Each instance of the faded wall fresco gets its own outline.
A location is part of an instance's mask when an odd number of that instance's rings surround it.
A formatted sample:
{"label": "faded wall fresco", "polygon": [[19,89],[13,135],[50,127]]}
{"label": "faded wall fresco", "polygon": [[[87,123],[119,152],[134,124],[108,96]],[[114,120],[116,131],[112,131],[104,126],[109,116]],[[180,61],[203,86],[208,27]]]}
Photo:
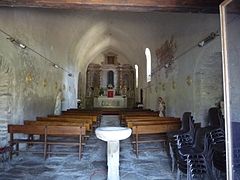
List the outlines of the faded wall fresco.
{"label": "faded wall fresco", "polygon": [[9,64],[0,54],[0,147],[2,147],[6,145],[8,140],[7,138],[8,136],[7,130],[7,126],[12,117],[12,113],[13,99],[12,95],[13,91],[13,80],[14,78],[12,66],[11,68]]}

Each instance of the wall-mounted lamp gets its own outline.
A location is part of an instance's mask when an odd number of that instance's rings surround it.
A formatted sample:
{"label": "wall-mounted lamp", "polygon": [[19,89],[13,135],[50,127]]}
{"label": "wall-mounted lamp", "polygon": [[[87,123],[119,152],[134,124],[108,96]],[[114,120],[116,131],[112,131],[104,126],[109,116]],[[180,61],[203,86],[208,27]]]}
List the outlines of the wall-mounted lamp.
{"label": "wall-mounted lamp", "polygon": [[198,46],[201,47],[205,46],[205,45],[211,41],[217,37],[215,36],[219,36],[218,32],[212,32],[210,35],[198,43]]}
{"label": "wall-mounted lamp", "polygon": [[53,68],[54,67],[58,69],[60,67],[56,64],[53,64]]}
{"label": "wall-mounted lamp", "polygon": [[25,49],[27,46],[19,41],[20,40],[15,39],[12,37],[8,37],[7,39],[11,41],[9,42],[11,42],[15,45],[19,46],[20,48]]}
{"label": "wall-mounted lamp", "polygon": [[50,65],[51,65],[56,68],[59,69],[60,69],[67,73],[69,77],[73,77],[73,74],[71,73],[67,70],[61,66],[56,64],[50,59],[44,56],[37,51],[21,42],[21,40],[16,39],[8,33],[1,29],[0,28],[0,32],[5,35],[6,35],[8,40],[15,45],[21,48],[22,49],[27,49],[38,55],[44,59],[42,60],[44,60],[50,63]]}

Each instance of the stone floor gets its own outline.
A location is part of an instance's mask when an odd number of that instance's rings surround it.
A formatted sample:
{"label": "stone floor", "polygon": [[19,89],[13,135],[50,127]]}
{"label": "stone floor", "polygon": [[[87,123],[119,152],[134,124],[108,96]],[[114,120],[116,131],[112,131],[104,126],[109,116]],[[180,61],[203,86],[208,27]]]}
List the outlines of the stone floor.
{"label": "stone floor", "polygon": [[[7,163],[0,163],[0,180],[7,180],[19,179],[30,180],[77,180],[107,180],[106,143],[96,138],[95,134],[93,133],[88,140],[86,145],[84,148],[83,157],[80,162],[77,157],[72,155],[66,156],[54,156],[50,157],[45,161],[42,156],[29,153],[22,153],[18,156],[14,156],[12,161]],[[141,152],[137,159],[134,153],[133,153],[129,137],[128,139],[121,141],[120,150],[120,176],[121,180],[168,180],[176,179],[176,173],[172,173],[170,169],[170,160],[166,152],[160,151],[149,151]],[[101,123],[101,126],[119,126],[119,121],[117,116],[104,116]]]}

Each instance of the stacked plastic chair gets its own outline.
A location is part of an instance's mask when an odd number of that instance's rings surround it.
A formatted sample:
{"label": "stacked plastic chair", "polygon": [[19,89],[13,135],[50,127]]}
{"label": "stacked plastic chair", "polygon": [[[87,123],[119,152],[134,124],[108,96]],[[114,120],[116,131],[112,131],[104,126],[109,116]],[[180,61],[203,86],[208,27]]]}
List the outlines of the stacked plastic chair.
{"label": "stacked plastic chair", "polygon": [[[172,160],[172,171],[174,171],[176,163],[176,162],[177,148],[178,150],[177,143],[178,139],[183,139],[188,142],[191,143],[192,143],[191,133],[193,133],[192,130],[194,125],[194,121],[191,115],[191,112],[186,112],[183,114],[182,121],[182,126],[180,130],[178,131],[171,132],[167,134],[169,144],[171,160]],[[178,137],[181,136],[181,138]]]}
{"label": "stacked plastic chair", "polygon": [[215,178],[219,178],[221,174],[225,174],[226,172],[226,155],[225,140],[224,121],[222,114],[220,109],[216,107],[213,107],[209,109],[208,114],[209,120],[209,124],[213,129],[210,133],[209,135],[210,141],[213,151],[212,163],[214,168],[213,169],[213,173],[214,171]]}
{"label": "stacked plastic chair", "polygon": [[221,110],[217,107],[213,107],[209,109],[208,114],[209,122],[209,126],[216,128],[220,128],[224,129],[224,121]]}
{"label": "stacked plastic chair", "polygon": [[178,158],[178,168],[177,179],[181,179],[181,173],[186,174],[188,179],[198,178],[203,179],[212,179],[213,176],[211,170],[211,160],[212,152],[210,148],[208,137],[208,132],[209,132],[211,128],[209,127],[202,128],[198,127],[194,136],[194,142],[191,146],[179,143]]}
{"label": "stacked plastic chair", "polygon": [[219,128],[217,129],[213,129],[213,130],[209,132],[209,141],[210,141],[213,153],[212,160],[213,167],[215,167],[214,171],[214,175],[216,179],[220,177],[221,172],[224,173],[226,172],[226,156],[225,139],[225,133],[223,129]]}

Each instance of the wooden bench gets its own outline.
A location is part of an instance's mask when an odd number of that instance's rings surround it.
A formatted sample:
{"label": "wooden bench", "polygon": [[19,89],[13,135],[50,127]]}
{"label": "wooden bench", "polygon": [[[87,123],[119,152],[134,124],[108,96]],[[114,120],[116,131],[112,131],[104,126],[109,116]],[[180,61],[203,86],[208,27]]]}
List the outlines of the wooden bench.
{"label": "wooden bench", "polygon": [[175,120],[179,121],[180,119],[181,118],[171,117],[161,117],[155,116],[157,117],[153,116],[146,116],[140,117],[136,116],[138,117],[126,117],[126,123],[131,122],[146,121],[175,121]]}
{"label": "wooden bench", "polygon": [[37,119],[36,117],[37,121],[53,122],[60,122],[65,123],[63,122],[70,123],[84,123],[89,124],[90,128],[90,131],[92,131],[93,125],[93,123],[91,119],[83,119],[77,118],[79,119],[73,118],[57,117],[37,117]]}
{"label": "wooden bench", "polygon": [[[155,121],[143,122],[133,122],[131,123],[132,133],[132,140],[133,148],[138,158],[139,148],[139,144],[144,143],[167,142],[166,141],[166,133],[169,132],[177,130],[181,127],[181,122],[177,120],[175,121],[162,121],[153,122]],[[160,135],[155,138],[156,136],[152,138],[150,135]],[[144,140],[142,137],[140,140],[140,136],[142,136],[145,135],[145,136]]]}
{"label": "wooden bench", "polygon": [[97,116],[83,115],[69,114],[65,115],[48,115],[48,117],[55,118],[68,118],[83,119],[88,119],[92,120],[93,123],[96,123],[97,121]]}
{"label": "wooden bench", "polygon": [[126,119],[132,117],[132,118],[139,117],[159,117],[158,112],[149,111],[145,111],[141,112],[140,110],[140,112],[136,111],[137,112],[127,112],[122,114],[121,120],[121,124],[125,124],[126,123]]}
{"label": "wooden bench", "polygon": [[[46,159],[48,154],[67,154],[71,153],[72,154],[74,152],[51,152],[51,148],[50,150],[48,150],[48,146],[53,145],[55,145],[78,146],[78,153],[79,159],[81,159],[82,147],[83,144],[82,139],[85,134],[86,136],[86,131],[85,127],[67,126],[53,126],[31,125],[8,125],[8,131],[10,134],[10,140],[9,142],[12,149],[13,149],[14,145],[16,145],[16,150],[17,156],[20,151],[19,148],[19,144],[23,143],[28,145],[31,144],[39,144],[43,145],[43,151],[31,151],[34,153],[42,153],[44,154],[44,158]],[[70,142],[64,141],[62,137],[65,137],[68,136],[74,137],[74,136],[78,137],[78,141],[72,141]],[[18,139],[13,136],[16,134],[22,134],[27,135],[27,138],[23,137],[24,138],[18,138]],[[50,141],[48,137],[61,137],[61,139],[55,139],[54,141]],[[43,138],[35,139],[34,140],[33,135],[39,135],[45,137]],[[13,152],[10,153],[10,158],[12,158],[12,156]]]}
{"label": "wooden bench", "polygon": [[[44,147],[43,151],[32,151],[35,153],[41,153],[46,152],[46,146],[44,143],[44,139],[40,139],[36,140],[32,138],[31,139],[32,135],[36,135],[43,136],[46,134],[46,126],[28,125],[8,125],[8,133],[10,133],[10,139],[9,143],[12,150],[13,152],[14,145],[16,145],[15,151],[18,156],[19,150],[19,144],[23,143],[27,144],[27,148],[29,144],[43,144],[44,146]],[[27,135],[27,138],[15,138],[14,134],[23,134]],[[13,153],[12,151],[10,154],[10,159],[12,159],[12,155]],[[45,157],[45,154],[44,155]]]}
{"label": "wooden bench", "polygon": [[82,121],[78,122],[66,121],[62,120],[64,121],[58,121],[45,119],[43,120],[25,120],[24,123],[26,125],[49,125],[54,126],[52,125],[59,126],[82,126],[80,127],[84,126],[86,129],[86,131],[90,132],[92,130],[91,127],[91,123],[86,122]]}
{"label": "wooden bench", "polygon": [[70,126],[85,127],[86,131],[86,135],[84,135],[85,139],[84,140],[88,138],[89,136],[90,138],[90,134],[92,129],[91,130],[91,125],[89,123],[83,122],[69,122],[55,121],[49,120],[51,121],[43,120],[45,121],[26,120],[24,121],[24,125],[34,125],[51,126]]}
{"label": "wooden bench", "polygon": [[127,126],[128,128],[132,128],[134,124],[135,125],[141,125],[156,124],[161,124],[166,123],[173,124],[171,123],[175,124],[176,122],[180,122],[179,121],[178,119],[173,119],[157,120],[158,119],[152,120],[146,120],[142,119],[138,121],[129,121],[127,122]]}

